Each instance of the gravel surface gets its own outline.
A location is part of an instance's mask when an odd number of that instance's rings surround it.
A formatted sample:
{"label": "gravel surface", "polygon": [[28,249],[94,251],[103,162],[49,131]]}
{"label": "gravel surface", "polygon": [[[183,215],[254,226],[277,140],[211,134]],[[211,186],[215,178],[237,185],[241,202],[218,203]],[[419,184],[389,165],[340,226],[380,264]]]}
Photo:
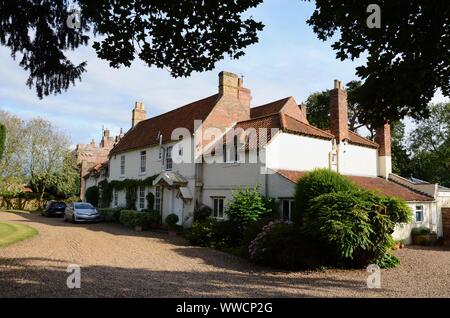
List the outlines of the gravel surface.
{"label": "gravel surface", "polygon": [[[367,274],[365,270],[335,270],[304,272],[282,272],[256,267],[242,259],[210,249],[189,246],[182,238],[147,232],[135,232],[113,224],[68,224],[57,218],[47,218],[33,214],[0,212],[0,221],[10,221],[29,225],[39,230],[39,234],[33,238],[7,247],[0,248],[0,297],[450,297],[450,249],[442,247],[409,247],[396,252],[402,263],[399,268],[381,271],[381,289],[367,289],[366,284]],[[68,264],[79,264],[81,268],[81,289],[70,289],[66,287],[67,271]]]}

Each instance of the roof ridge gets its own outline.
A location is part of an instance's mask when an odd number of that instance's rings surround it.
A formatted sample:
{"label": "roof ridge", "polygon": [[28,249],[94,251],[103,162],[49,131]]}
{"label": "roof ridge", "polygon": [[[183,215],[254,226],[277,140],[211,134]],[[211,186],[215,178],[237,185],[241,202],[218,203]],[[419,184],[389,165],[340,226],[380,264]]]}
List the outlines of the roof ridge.
{"label": "roof ridge", "polygon": [[[179,107],[166,112],[158,115],[156,116],[151,117],[139,122],[138,125],[142,123],[145,122],[161,117],[165,115],[181,109],[185,107],[190,106],[198,102],[206,100],[215,96],[216,96],[220,95],[217,93],[210,96],[194,101]],[[137,126],[137,125],[135,126],[136,128]]]}
{"label": "roof ridge", "polygon": [[278,100],[273,101],[259,106],[249,108],[251,109],[255,109],[268,106],[268,105],[283,101],[284,100],[290,100],[288,99],[293,98],[293,96],[287,96],[289,97],[282,98]]}
{"label": "roof ridge", "polygon": [[288,114],[283,114],[286,116],[287,116],[292,119],[307,126],[311,127],[311,128],[326,134],[332,137],[334,137],[334,135],[319,128],[312,125],[308,123],[303,122],[293,117]]}
{"label": "roof ridge", "polygon": [[244,120],[238,122],[237,121],[235,125],[240,123],[247,122],[251,121],[258,120],[269,117],[272,117],[280,114],[280,112],[275,112],[273,113],[257,117]]}
{"label": "roof ridge", "polygon": [[388,178],[389,179],[384,179],[386,180],[394,183],[398,185],[402,186],[411,191],[428,197],[431,198],[435,199],[434,197],[426,193],[416,189],[410,187],[406,185],[396,181]]}
{"label": "roof ridge", "polygon": [[375,145],[378,145],[379,147],[379,144],[373,141],[368,138],[364,137],[357,133],[349,129],[348,128],[348,132],[353,134],[361,138],[362,138],[367,141]]}

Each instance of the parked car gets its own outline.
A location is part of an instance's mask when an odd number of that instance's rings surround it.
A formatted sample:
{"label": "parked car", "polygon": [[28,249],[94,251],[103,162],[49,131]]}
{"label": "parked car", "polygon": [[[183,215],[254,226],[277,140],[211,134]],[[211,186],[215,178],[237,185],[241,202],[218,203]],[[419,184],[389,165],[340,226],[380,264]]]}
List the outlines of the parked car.
{"label": "parked car", "polygon": [[49,202],[46,206],[46,208],[41,214],[44,216],[63,216],[66,208],[67,207],[66,203],[57,201],[51,201],[53,202]]}
{"label": "parked car", "polygon": [[66,208],[64,216],[64,221],[81,222],[89,222],[100,221],[100,215],[96,208],[92,204],[84,202],[75,202],[77,203],[72,203]]}

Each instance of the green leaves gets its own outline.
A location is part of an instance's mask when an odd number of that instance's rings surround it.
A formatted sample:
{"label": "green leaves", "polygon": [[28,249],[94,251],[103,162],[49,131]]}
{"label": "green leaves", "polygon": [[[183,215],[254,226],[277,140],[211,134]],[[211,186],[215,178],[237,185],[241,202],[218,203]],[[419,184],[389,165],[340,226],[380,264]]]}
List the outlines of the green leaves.
{"label": "green leaves", "polygon": [[2,124],[0,122],[0,160],[2,159],[4,151],[5,146],[6,134],[6,127]]}
{"label": "green leaves", "polygon": [[330,0],[316,0],[316,9],[307,22],[321,40],[328,40],[337,34],[337,39],[332,46],[338,59],[354,59],[367,54],[367,63],[357,68],[357,75],[364,80],[359,101],[364,110],[361,114],[362,122],[379,126],[388,120],[392,122],[410,116],[417,119],[426,117],[429,113],[427,105],[439,87],[445,96],[450,96],[450,70],[448,66],[450,59],[450,6],[447,0],[425,1],[384,0],[376,2],[381,6],[381,29],[369,29],[366,24],[367,15],[366,8],[373,1],[347,1],[344,6],[341,2]]}
{"label": "green leaves", "polygon": [[252,189],[248,188],[238,190],[233,192],[233,196],[232,200],[226,202],[226,210],[225,212],[231,221],[241,226],[260,219],[274,212],[269,208],[271,202],[262,197],[258,190],[257,186]]}
{"label": "green leaves", "polygon": [[[216,2],[191,0],[169,1],[155,1],[133,0],[122,1],[102,0],[46,1],[20,1],[20,5],[10,1],[0,1],[0,44],[9,47],[13,58],[18,54],[23,55],[19,65],[30,73],[27,84],[30,88],[34,86],[39,97],[60,93],[81,78],[86,69],[86,62],[75,64],[67,57],[66,52],[87,44],[91,34],[103,36],[99,41],[92,43],[98,57],[109,62],[111,67],[129,66],[137,56],[150,67],[167,68],[174,77],[189,76],[192,72],[211,70],[226,54],[235,59],[245,54],[243,49],[258,41],[257,32],[263,29],[263,23],[242,16],[247,10],[260,4],[263,0],[224,0]],[[81,29],[70,29],[66,23],[69,13],[69,5],[79,6],[81,10]]]}

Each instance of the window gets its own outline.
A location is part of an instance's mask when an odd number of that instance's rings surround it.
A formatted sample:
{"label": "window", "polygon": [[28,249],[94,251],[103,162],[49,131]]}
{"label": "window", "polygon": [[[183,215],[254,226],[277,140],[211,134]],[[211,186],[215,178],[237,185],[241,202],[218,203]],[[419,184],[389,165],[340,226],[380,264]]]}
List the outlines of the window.
{"label": "window", "polygon": [[160,211],[161,209],[161,190],[160,186],[156,186],[155,189],[155,200],[154,205],[155,203],[155,209],[156,211]]}
{"label": "window", "polygon": [[292,217],[293,203],[294,201],[291,199],[282,199],[281,201],[282,215],[283,221],[290,222],[292,221]]}
{"label": "window", "polygon": [[224,198],[213,198],[213,214],[214,218],[223,219],[224,217]]}
{"label": "window", "polygon": [[423,221],[423,205],[416,205],[415,208],[415,219],[416,223],[419,223]]}
{"label": "window", "polygon": [[120,167],[121,175],[124,175],[125,173],[125,156],[123,156],[125,155],[121,156],[121,160]]}
{"label": "window", "polygon": [[144,186],[140,186],[139,189],[139,207],[141,210],[145,208],[145,188]]}
{"label": "window", "polygon": [[118,193],[116,189],[114,189],[113,196],[114,201],[113,203],[114,207],[117,207],[118,205]]}
{"label": "window", "polygon": [[145,173],[146,171],[146,151],[141,151],[140,156],[140,171],[141,173]]}
{"label": "window", "polygon": [[165,163],[165,170],[172,170],[173,163],[172,158],[172,146],[168,146],[166,150]]}
{"label": "window", "polygon": [[223,162],[226,163],[234,163],[239,161],[238,154],[238,137],[234,135],[233,144],[231,145],[224,143],[223,146]]}

